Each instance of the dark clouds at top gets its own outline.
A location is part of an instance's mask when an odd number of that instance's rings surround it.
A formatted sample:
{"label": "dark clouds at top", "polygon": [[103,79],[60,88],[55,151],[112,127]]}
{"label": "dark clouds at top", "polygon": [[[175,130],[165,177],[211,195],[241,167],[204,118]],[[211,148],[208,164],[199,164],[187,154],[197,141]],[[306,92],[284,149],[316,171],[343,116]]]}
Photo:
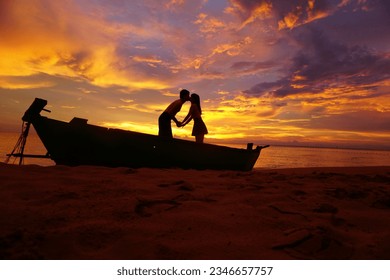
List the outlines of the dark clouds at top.
{"label": "dark clouds at top", "polygon": [[[290,59],[280,78],[273,81],[261,82],[244,91],[248,95],[283,97],[303,93],[317,93],[334,88],[339,89],[353,87],[369,89],[375,89],[379,83],[389,79],[390,67],[390,53],[382,51],[381,46],[377,47],[375,38],[383,42],[390,35],[383,33],[387,26],[390,31],[390,26],[388,16],[390,3],[385,1],[322,1],[264,1],[270,5],[275,18],[279,23],[279,28],[284,27],[280,32],[291,40],[298,49]],[[235,1],[247,9],[253,8],[255,1],[239,1]],[[372,41],[361,42],[366,34]],[[358,27],[352,29],[355,20]],[[284,22],[290,24],[289,28],[285,26]],[[365,19],[370,19],[366,23]],[[359,39],[354,40],[354,36]]]}

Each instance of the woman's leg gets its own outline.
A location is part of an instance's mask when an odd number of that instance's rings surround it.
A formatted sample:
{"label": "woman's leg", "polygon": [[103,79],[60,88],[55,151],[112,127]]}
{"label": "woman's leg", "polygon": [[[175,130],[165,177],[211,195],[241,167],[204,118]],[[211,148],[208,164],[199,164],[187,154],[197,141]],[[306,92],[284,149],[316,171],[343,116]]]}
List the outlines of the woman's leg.
{"label": "woman's leg", "polygon": [[203,143],[204,139],[204,134],[199,134],[201,135],[196,135],[195,138],[197,143]]}

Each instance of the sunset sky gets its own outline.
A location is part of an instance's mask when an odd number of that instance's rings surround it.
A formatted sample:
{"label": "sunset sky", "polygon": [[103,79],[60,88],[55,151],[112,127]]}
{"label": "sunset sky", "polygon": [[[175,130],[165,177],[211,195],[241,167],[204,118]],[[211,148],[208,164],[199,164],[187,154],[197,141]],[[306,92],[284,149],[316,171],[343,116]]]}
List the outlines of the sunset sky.
{"label": "sunset sky", "polygon": [[[47,99],[52,113],[43,113],[52,118],[68,121],[75,116],[88,119],[89,123],[156,134],[158,116],[178,96],[180,89],[185,88],[201,96],[203,118],[209,130],[205,142],[254,142],[258,144],[291,144],[347,147],[390,148],[390,0],[140,0],[0,0],[0,131],[18,131],[23,113],[36,97]],[[193,139],[191,122],[187,127],[172,130],[177,137]],[[186,103],[178,116],[179,121],[184,118],[190,106]]]}

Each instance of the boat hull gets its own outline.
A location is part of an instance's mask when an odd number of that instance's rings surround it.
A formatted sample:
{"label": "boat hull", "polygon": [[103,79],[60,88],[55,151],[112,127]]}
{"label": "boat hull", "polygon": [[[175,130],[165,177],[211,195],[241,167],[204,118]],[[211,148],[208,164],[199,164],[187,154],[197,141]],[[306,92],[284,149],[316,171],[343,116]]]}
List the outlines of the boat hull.
{"label": "boat hull", "polygon": [[86,120],[75,118],[69,123],[48,118],[38,115],[32,122],[37,133],[47,150],[50,157],[56,164],[73,166],[82,165],[93,165],[115,167],[122,166],[136,168],[142,167],[163,168],[219,169],[248,171],[252,169],[260,154],[261,148],[253,149],[239,149],[178,139],[167,139],[153,135],[117,129],[111,129],[88,124]]}

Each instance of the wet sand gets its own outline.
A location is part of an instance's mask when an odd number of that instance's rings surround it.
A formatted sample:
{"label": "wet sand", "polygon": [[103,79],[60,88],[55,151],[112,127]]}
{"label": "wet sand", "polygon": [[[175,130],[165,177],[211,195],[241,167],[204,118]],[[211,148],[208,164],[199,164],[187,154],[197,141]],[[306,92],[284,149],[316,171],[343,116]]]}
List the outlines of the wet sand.
{"label": "wet sand", "polygon": [[7,259],[234,259],[390,259],[390,167],[317,168],[260,170],[250,172],[167,169],[136,169],[122,168],[50,166],[46,167],[31,165],[21,166],[0,164],[0,259]]}

